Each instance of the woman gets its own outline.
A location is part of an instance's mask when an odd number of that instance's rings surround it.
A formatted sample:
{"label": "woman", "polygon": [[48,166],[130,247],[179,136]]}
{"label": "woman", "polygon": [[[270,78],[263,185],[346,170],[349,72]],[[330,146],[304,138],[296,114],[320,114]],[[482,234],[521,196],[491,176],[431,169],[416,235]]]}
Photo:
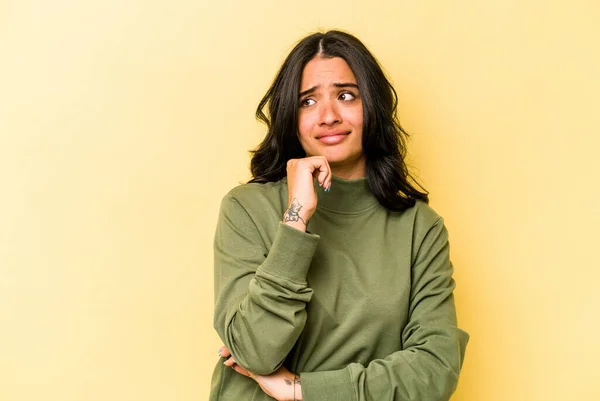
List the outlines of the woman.
{"label": "woman", "polygon": [[[396,94],[374,57],[359,40],[345,32],[333,31],[306,36],[291,52],[257,109],[257,117],[268,125],[268,134],[253,155],[251,166],[253,180],[234,189],[223,199],[215,239],[215,307],[214,326],[225,344],[219,351],[221,358],[213,374],[211,400],[397,400],[448,401],[456,386],[469,335],[457,327],[447,232],[441,218],[427,205],[428,195],[413,186],[404,161],[404,132],[396,120]],[[262,110],[268,106],[268,117]]]}

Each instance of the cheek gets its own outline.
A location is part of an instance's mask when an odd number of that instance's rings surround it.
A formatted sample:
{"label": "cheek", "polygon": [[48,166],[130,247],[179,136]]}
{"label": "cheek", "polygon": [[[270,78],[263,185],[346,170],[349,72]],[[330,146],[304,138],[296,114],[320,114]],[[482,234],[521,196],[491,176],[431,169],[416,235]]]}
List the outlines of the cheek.
{"label": "cheek", "polygon": [[310,138],[310,133],[311,135],[313,125],[314,125],[308,113],[303,113],[303,114],[299,116],[298,123],[298,133],[301,141]]}
{"label": "cheek", "polygon": [[356,129],[362,129],[363,122],[363,118],[362,107],[358,107],[355,109],[351,109],[343,116],[344,120],[348,122]]}

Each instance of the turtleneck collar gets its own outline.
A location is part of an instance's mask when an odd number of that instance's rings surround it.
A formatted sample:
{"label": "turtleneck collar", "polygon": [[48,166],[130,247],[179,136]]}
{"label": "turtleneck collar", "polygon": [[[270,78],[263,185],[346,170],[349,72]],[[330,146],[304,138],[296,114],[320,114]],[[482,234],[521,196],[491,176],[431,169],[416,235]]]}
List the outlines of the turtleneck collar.
{"label": "turtleneck collar", "polygon": [[345,179],[333,176],[332,178],[331,191],[325,192],[315,180],[315,187],[318,198],[318,204],[317,209],[321,209],[346,214],[355,214],[369,209],[379,202],[377,200],[370,190],[366,178],[350,179]]}

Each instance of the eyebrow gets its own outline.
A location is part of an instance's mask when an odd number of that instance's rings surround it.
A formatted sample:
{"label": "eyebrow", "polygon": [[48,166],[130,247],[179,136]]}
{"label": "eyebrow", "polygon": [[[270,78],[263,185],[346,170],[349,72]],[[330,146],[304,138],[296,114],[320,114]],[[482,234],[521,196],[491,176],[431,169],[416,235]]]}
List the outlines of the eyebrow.
{"label": "eyebrow", "polygon": [[[333,86],[337,88],[341,88],[352,87],[358,89],[359,89],[358,85],[354,83],[349,82],[345,82],[343,83],[334,83]],[[299,93],[298,97],[300,98],[306,95],[313,93],[318,87],[319,86],[314,86],[312,87]]]}

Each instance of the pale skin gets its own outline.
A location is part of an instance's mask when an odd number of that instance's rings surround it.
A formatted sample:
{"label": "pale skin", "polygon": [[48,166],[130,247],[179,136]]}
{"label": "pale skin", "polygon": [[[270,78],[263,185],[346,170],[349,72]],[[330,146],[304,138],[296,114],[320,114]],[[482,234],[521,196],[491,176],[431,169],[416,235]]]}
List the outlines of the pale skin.
{"label": "pale skin", "polygon": [[[309,221],[315,212],[318,200],[314,185],[315,181],[327,191],[332,190],[332,176],[348,179],[365,177],[365,158],[362,148],[363,109],[359,90],[355,76],[345,60],[337,57],[331,58],[322,58],[317,56],[306,65],[303,71],[299,96],[298,137],[307,157],[300,159],[292,159],[287,162],[288,207],[281,219],[283,223],[298,230],[305,232]],[[269,376],[256,375],[239,366],[227,348],[224,346],[219,349],[219,355],[228,358],[224,363],[239,373],[255,380],[266,394],[280,401],[302,400],[302,388],[299,377],[283,366]]]}
{"label": "pale skin", "polygon": [[279,401],[286,401],[303,400],[302,395],[300,378],[283,366],[279,368],[276,372],[266,376],[256,375],[248,371],[237,364],[234,358],[226,347],[222,346],[219,350],[219,355],[223,357],[229,357],[224,363],[225,366],[231,367],[238,373],[255,380],[264,392],[271,397]]}
{"label": "pale skin", "polygon": [[299,97],[298,137],[307,157],[302,159],[293,159],[287,162],[288,194],[288,208],[284,214],[283,222],[297,229],[304,231],[317,206],[317,196],[313,185],[315,178],[324,189],[331,190],[331,175],[343,178],[351,179],[365,176],[365,158],[362,147],[363,106],[355,76],[345,60],[339,57],[323,58],[317,56],[306,65],[303,72]]}
{"label": "pale skin", "polygon": [[288,190],[288,207],[283,216],[282,220],[285,224],[302,231],[306,231],[307,223],[314,213],[317,206],[317,195],[314,186],[314,179],[318,181],[320,186],[326,189],[330,189],[332,172],[328,162],[324,156],[314,156],[301,159],[293,159],[288,161],[287,166]]}

